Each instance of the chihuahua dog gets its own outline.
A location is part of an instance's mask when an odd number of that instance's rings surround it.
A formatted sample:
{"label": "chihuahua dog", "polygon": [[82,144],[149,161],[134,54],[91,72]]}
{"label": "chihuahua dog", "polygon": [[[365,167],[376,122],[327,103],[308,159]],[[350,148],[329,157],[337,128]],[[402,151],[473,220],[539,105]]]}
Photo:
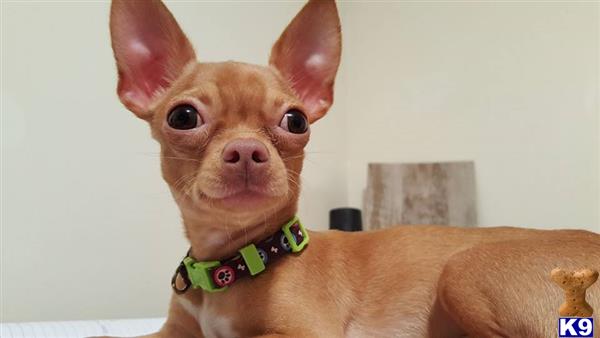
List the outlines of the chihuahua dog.
{"label": "chihuahua dog", "polygon": [[[505,227],[479,229],[444,226],[401,226],[379,231],[354,233],[306,231],[296,215],[305,144],[309,141],[310,125],[324,116],[333,103],[334,81],[341,55],[341,30],[336,4],[330,0],[309,0],[273,46],[268,67],[235,62],[197,63],[194,49],[166,7],[158,0],[114,0],[111,7],[110,29],[119,78],[117,92],[123,104],[138,117],[148,122],[153,136],[160,144],[162,173],[180,209],[190,249],[172,279],[174,291],[166,324],[153,337],[499,337],[555,337],[557,312],[562,300],[562,290],[552,283],[549,275],[552,268],[600,267],[600,234],[573,230],[545,231]],[[600,285],[588,289],[588,302],[600,312]]]}

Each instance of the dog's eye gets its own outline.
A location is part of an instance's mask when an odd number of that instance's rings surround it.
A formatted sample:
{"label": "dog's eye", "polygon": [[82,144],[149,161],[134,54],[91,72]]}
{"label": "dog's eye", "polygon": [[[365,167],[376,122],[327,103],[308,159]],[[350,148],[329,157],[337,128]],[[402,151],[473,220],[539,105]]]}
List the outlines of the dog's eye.
{"label": "dog's eye", "polygon": [[201,120],[195,107],[187,104],[182,104],[184,105],[179,105],[173,108],[168,115],[167,120],[168,125],[172,128],[180,130],[187,130],[195,128],[201,124]]}
{"label": "dog's eye", "polygon": [[287,131],[297,134],[301,134],[305,133],[308,129],[309,124],[305,116],[300,110],[296,109],[290,109],[285,113],[283,118],[280,123],[280,127]]}

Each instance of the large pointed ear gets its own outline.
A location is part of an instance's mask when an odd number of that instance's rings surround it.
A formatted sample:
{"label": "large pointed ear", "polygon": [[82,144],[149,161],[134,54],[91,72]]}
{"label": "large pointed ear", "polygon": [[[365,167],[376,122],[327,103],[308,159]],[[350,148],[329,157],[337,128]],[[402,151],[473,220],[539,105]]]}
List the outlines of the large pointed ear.
{"label": "large pointed ear", "polygon": [[308,111],[305,112],[311,123],[323,117],[333,103],[333,86],[341,55],[341,35],[339,18],[335,2],[331,0],[310,0],[291,22],[275,44],[272,49],[269,63],[276,68],[289,82],[303,102]]}
{"label": "large pointed ear", "polygon": [[169,87],[172,82],[180,76],[185,66],[196,59],[193,48],[180,28],[172,15],[160,0],[113,0],[111,7],[110,20],[110,27],[113,49],[118,69],[119,79],[117,91],[122,103],[139,117],[146,119],[150,118],[149,106],[156,94]]}

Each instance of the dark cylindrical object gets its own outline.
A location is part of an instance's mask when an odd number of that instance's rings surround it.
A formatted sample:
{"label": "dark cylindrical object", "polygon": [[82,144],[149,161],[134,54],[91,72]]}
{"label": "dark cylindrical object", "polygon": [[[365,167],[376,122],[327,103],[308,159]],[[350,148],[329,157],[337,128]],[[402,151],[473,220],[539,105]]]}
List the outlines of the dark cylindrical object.
{"label": "dark cylindrical object", "polygon": [[337,208],[330,211],[330,215],[329,228],[338,230],[347,231],[362,231],[362,218],[360,209],[352,208]]}

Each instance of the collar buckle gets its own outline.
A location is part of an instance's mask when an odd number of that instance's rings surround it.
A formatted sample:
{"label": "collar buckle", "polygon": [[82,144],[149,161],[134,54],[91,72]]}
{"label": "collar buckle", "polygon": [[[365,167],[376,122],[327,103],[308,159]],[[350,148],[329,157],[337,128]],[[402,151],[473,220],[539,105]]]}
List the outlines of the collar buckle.
{"label": "collar buckle", "polygon": [[221,287],[216,286],[213,281],[211,271],[221,266],[221,263],[218,261],[197,261],[192,258],[188,256],[183,259],[182,264],[184,264],[186,268],[189,279],[193,288],[201,288],[206,291],[211,292],[215,292],[227,290],[227,286]]}

